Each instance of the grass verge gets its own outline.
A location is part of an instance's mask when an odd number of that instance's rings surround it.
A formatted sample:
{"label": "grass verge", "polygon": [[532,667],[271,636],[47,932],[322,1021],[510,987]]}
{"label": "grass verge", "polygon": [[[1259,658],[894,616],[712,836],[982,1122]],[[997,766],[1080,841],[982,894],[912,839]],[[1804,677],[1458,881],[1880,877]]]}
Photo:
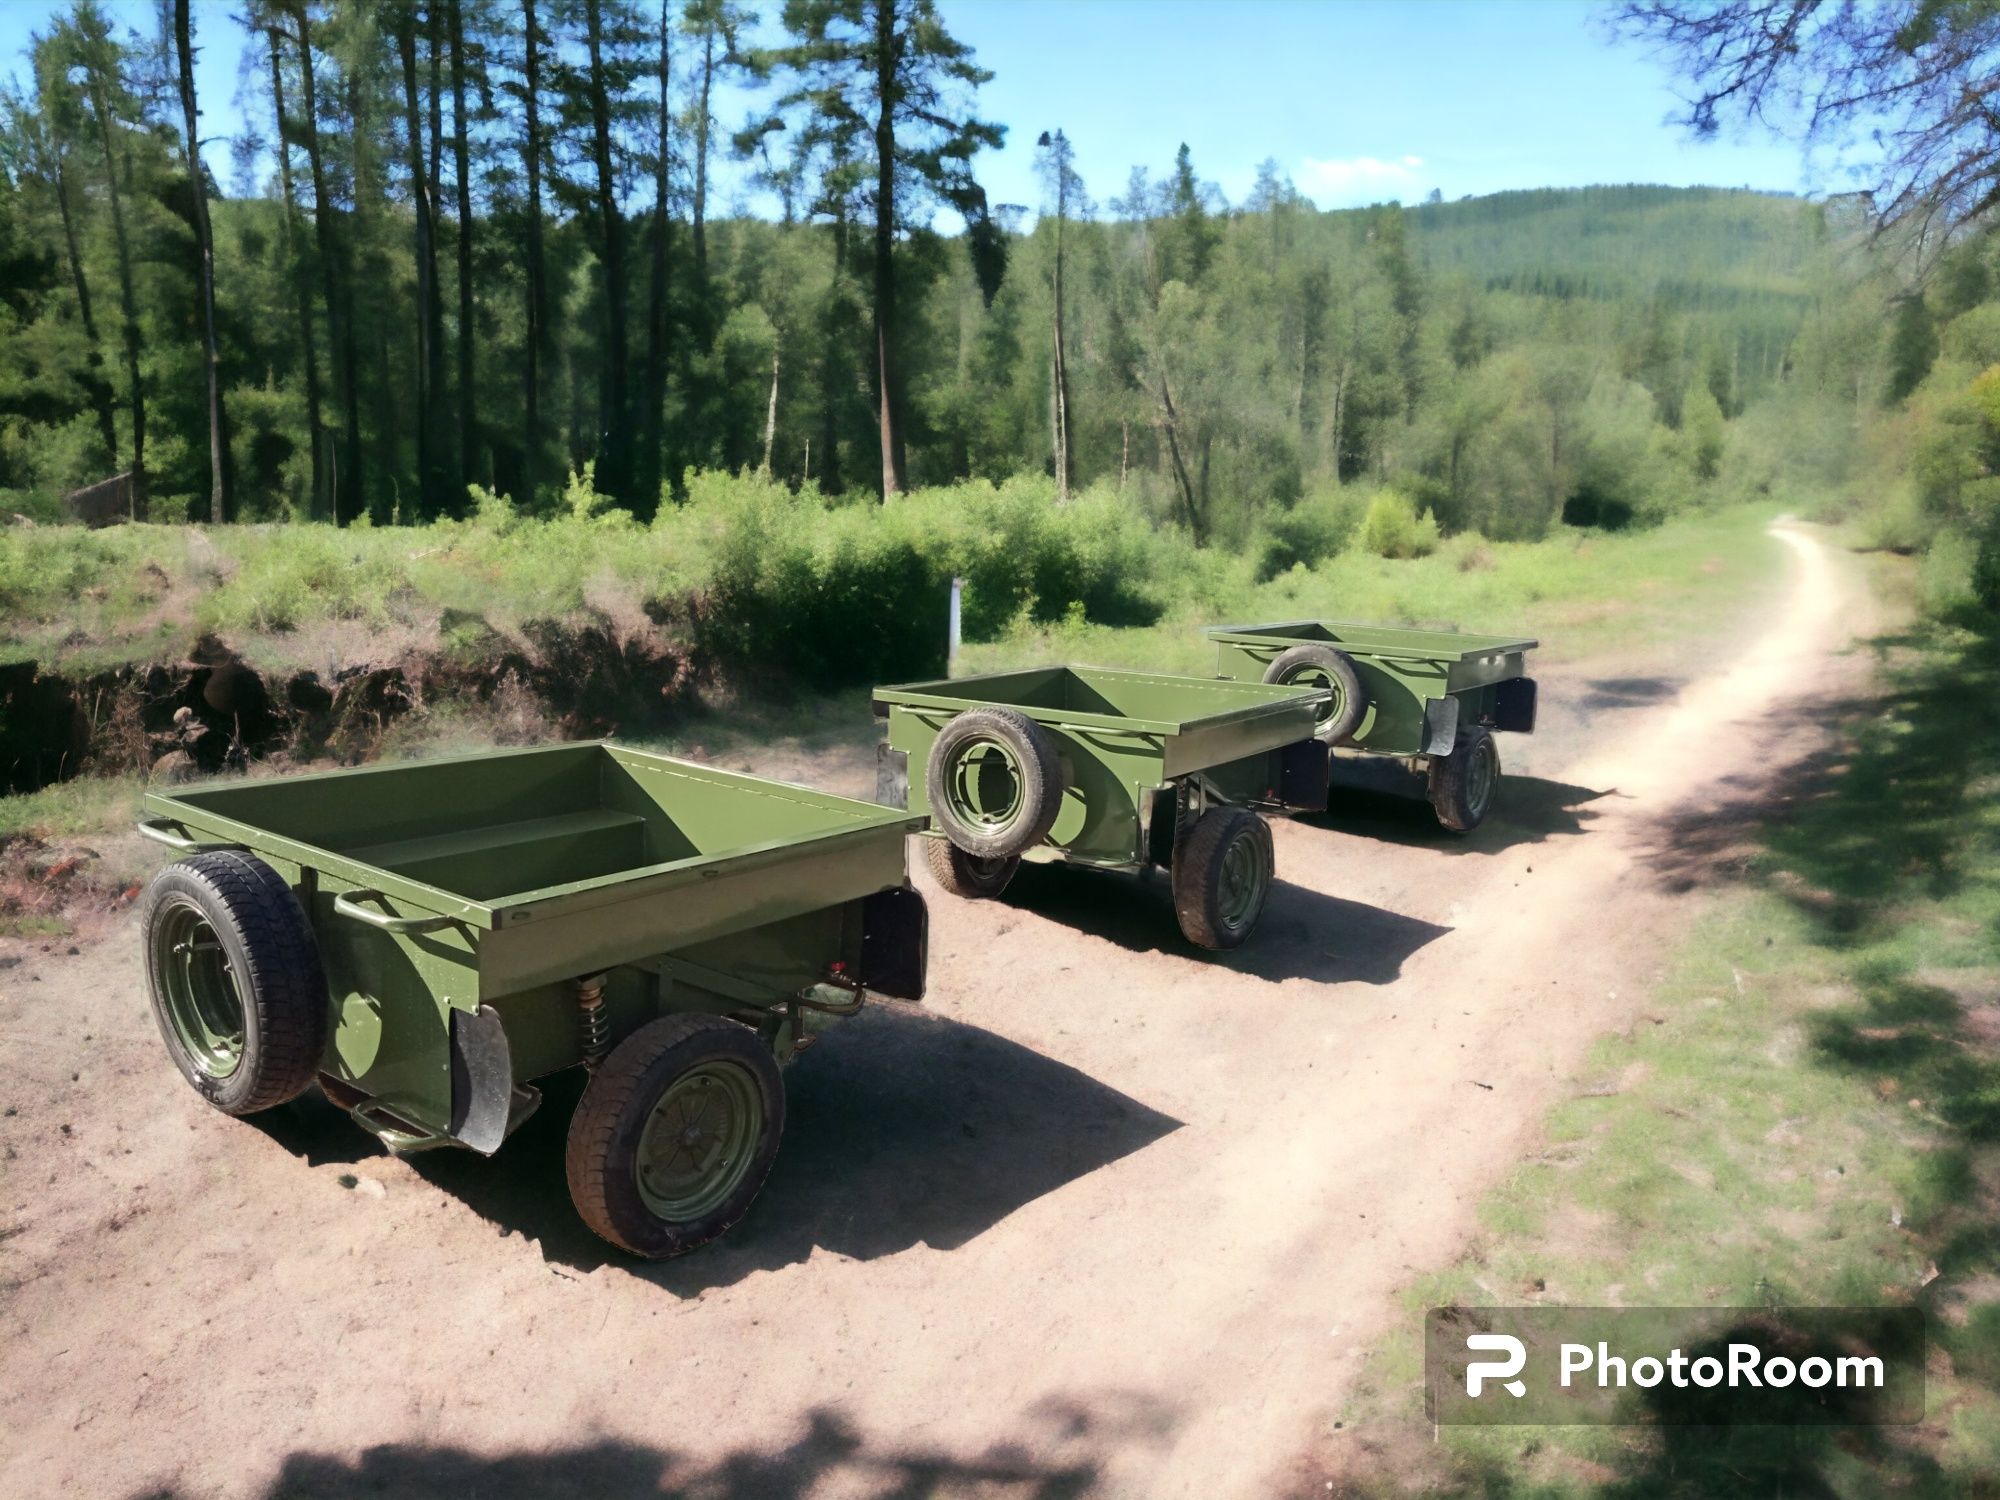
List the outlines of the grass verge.
{"label": "grass verge", "polygon": [[1019,620],[1001,639],[965,647],[958,668],[963,675],[1052,660],[1196,675],[1212,674],[1215,650],[1200,634],[1204,625],[1324,618],[1478,631],[1526,633],[1544,641],[1540,665],[1616,653],[1667,639],[1698,646],[1739,622],[1743,602],[1762,593],[1773,573],[1776,544],[1765,535],[1769,511],[1745,507],[1672,520],[1652,529],[1619,533],[1565,529],[1541,542],[1508,543],[1455,537],[1429,558],[1394,561],[1359,552],[1342,552],[1311,569],[1297,567],[1263,584],[1242,584],[1204,599],[1179,601],[1153,626],[1114,628],[1075,619],[1046,627]]}
{"label": "grass verge", "polygon": [[2000,626],[1991,619],[1930,622],[1881,642],[1881,686],[1864,700],[1833,706],[1839,731],[1830,749],[1775,779],[1776,791],[1708,811],[1662,831],[1661,878],[1725,883],[1643,1020],[1599,1046],[1585,1078],[1603,1080],[1551,1112],[1545,1148],[1484,1204],[1485,1244],[1409,1294],[1407,1327],[1427,1308],[1443,1304],[1701,1306],[1919,1305],[1930,1332],[1927,1421],[1906,1429],[1430,1428],[1423,1424],[1417,1340],[1401,1336],[1377,1349],[1326,1456],[1334,1493],[1371,1494],[1425,1487],[1448,1494],[1530,1496],[1957,1496],[1990,1492],[2000,1468],[2000,921],[2000,755],[1991,706],[2000,694]]}

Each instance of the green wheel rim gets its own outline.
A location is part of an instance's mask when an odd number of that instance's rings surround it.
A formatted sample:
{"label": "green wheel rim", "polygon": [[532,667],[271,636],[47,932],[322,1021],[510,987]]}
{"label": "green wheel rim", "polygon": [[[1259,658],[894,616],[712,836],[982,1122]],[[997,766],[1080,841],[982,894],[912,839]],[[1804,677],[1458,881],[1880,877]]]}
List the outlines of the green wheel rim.
{"label": "green wheel rim", "polygon": [[1251,921],[1263,902],[1269,876],[1254,837],[1246,832],[1230,843],[1223,856],[1219,877],[1218,906],[1221,919],[1232,930],[1239,929]]}
{"label": "green wheel rim", "polygon": [[1324,711],[1315,717],[1315,730],[1322,733],[1341,715],[1345,705],[1345,688],[1328,669],[1310,664],[1305,664],[1296,668],[1285,677],[1284,685],[1331,689],[1332,695]]}
{"label": "green wheel rim", "polygon": [[755,1076],[740,1063],[718,1060],[700,1064],[679,1075],[656,1101],[641,1133],[634,1166],[637,1189],[648,1210],[666,1221],[686,1222],[702,1218],[726,1202],[741,1184],[751,1168],[762,1127],[762,1100]]}
{"label": "green wheel rim", "polygon": [[1490,739],[1482,739],[1467,768],[1466,777],[1466,794],[1468,808],[1476,818],[1484,816],[1490,804],[1497,779],[1497,753]]}
{"label": "green wheel rim", "polygon": [[155,930],[155,971],[160,977],[165,1011],[174,1035],[187,1059],[203,1074],[217,1080],[229,1078],[242,1063],[245,1045],[245,1010],[234,970],[211,923],[193,903],[176,902],[165,911]]}
{"label": "green wheel rim", "polygon": [[1013,749],[1001,741],[984,737],[967,742],[954,761],[945,789],[952,812],[964,823],[981,834],[996,834],[1010,827],[1020,816],[1025,804],[1025,780],[1021,763]]}

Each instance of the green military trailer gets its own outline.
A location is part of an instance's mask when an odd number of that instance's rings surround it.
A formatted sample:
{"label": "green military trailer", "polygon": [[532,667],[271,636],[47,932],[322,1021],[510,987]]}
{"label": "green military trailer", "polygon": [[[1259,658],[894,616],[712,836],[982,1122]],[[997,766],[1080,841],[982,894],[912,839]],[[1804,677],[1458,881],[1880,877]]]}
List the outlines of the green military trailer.
{"label": "green military trailer", "polygon": [[929,867],[945,890],[967,898],[993,898],[1004,890],[1022,861],[1060,861],[1121,870],[1168,867],[1180,926],[1191,942],[1212,949],[1233,948],[1247,936],[1261,912],[1274,871],[1270,829],[1246,807],[1324,807],[1327,759],[1312,733],[1326,690],[1061,666],[875,689],[874,712],[886,721],[877,800],[928,814],[931,826],[924,847]]}
{"label": "green military trailer", "polygon": [[638,1256],[678,1255],[718,1236],[746,1212],[774,1160],[786,1113],[779,1066],[872,992],[920,1000],[926,968],[926,912],[906,877],[906,838],[923,820],[881,806],[606,744],[578,743],[148,794],[140,830],[184,856],[153,879],[142,930],[151,1002],[169,1053],[185,1079],[217,1109],[243,1116],[287,1102],[313,1083],[395,1152],[456,1144],[490,1155],[540,1102],[532,1080],[581,1064],[592,1073],[569,1129],[566,1166],[572,1200],[593,1231]]}
{"label": "green military trailer", "polygon": [[1491,809],[1502,771],[1494,731],[1533,732],[1536,712],[1536,683],[1524,673],[1525,654],[1539,644],[1533,639],[1319,621],[1219,627],[1205,632],[1216,644],[1220,678],[1320,687],[1330,694],[1315,731],[1335,755],[1347,753],[1398,757],[1426,776],[1428,798],[1441,825],[1462,833],[1479,825]]}

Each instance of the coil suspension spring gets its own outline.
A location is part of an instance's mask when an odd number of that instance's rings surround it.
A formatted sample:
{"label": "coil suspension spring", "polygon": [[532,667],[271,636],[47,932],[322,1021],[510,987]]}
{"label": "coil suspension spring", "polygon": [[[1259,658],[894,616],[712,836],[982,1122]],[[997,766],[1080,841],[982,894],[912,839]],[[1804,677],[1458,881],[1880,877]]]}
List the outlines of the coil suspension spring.
{"label": "coil suspension spring", "polygon": [[604,1000],[604,974],[599,974],[576,980],[577,998],[580,1011],[582,1059],[587,1068],[595,1070],[608,1052],[610,1045],[610,1018]]}

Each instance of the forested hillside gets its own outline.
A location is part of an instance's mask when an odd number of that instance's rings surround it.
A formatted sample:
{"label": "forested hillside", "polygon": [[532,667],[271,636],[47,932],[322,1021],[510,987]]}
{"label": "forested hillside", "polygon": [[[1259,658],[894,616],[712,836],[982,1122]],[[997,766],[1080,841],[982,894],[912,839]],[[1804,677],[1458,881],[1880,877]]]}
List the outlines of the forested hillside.
{"label": "forested hillside", "polygon": [[[1924,545],[1940,523],[1976,537],[1984,458],[1940,458],[1908,483],[1907,445],[1974,430],[1988,291],[1982,238],[1970,236],[1928,291],[1875,245],[1865,208],[1729,190],[1612,186],[1321,213],[1271,164],[1233,205],[1171,142],[1120,183],[1084,182],[1060,129],[1039,138],[1044,200],[1031,208],[989,205],[978,165],[1005,130],[978,114],[983,71],[926,0],[794,0],[774,27],[721,0],[649,8],[614,0],[259,0],[204,25],[244,27],[246,134],[233,142],[233,192],[189,172],[195,35],[185,3],[163,6],[158,35],[125,32],[89,0],[39,33],[0,122],[0,488],[11,511],[53,518],[61,493],[120,472],[138,475],[154,519],[416,522],[471,513],[549,515],[571,502],[645,519],[686,501],[694,475],[726,471],[832,502],[936,485],[1041,478],[1053,501],[1099,486],[1130,521],[1288,566],[1340,548],[1379,491],[1373,546],[1406,553],[1454,531],[1534,539],[1559,520],[1619,526],[1722,497],[1774,494],[1821,506],[1865,472],[1897,544]],[[771,218],[717,213],[723,170],[752,179],[778,208]],[[713,99],[724,82],[758,100],[748,119],[721,119]]]}
{"label": "forested hillside", "polygon": [[[249,6],[255,136],[235,143],[245,197],[190,181],[176,37],[122,34],[87,0],[35,42],[31,84],[7,100],[0,146],[0,252],[8,269],[0,335],[0,484],[31,514],[56,493],[128,468],[145,474],[155,516],[409,520],[467,512],[469,482],[541,509],[588,463],[598,489],[643,518],[699,469],[756,470],[833,495],[1041,471],[1068,489],[1106,481],[1159,519],[1229,544],[1334,481],[1395,481],[1446,527],[1532,537],[1575,496],[1618,512],[1670,509],[1718,467],[1723,421],[1772,389],[1827,267],[1823,210],[1749,193],[1613,188],[1320,214],[1272,167],[1245,203],[1229,205],[1183,150],[1117,184],[1082,182],[1060,131],[1042,149],[1048,195],[1036,215],[989,213],[973,173],[999,129],[976,118],[978,68],[922,4],[891,12],[906,29],[887,215],[864,98],[880,60],[854,6],[789,6],[784,44],[750,49],[741,12],[712,0],[659,14],[602,0],[410,0],[380,5],[263,0]],[[709,183],[723,156],[750,162],[785,208],[780,221],[713,217]],[[200,208],[212,221],[221,473],[208,454]],[[762,80],[769,113],[740,130],[707,105],[718,77]]]}

